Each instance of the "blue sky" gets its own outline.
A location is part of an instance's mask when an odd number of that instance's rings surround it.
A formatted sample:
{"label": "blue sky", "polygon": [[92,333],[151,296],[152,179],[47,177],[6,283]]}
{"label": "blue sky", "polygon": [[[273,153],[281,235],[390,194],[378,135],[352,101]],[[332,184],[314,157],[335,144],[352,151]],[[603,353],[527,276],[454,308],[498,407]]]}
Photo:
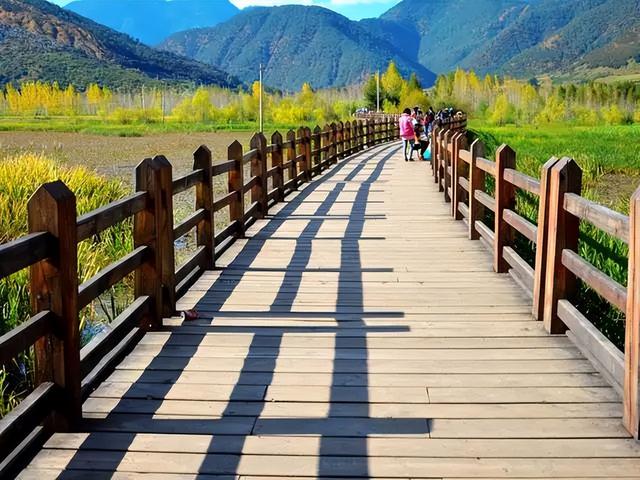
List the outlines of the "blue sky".
{"label": "blue sky", "polygon": [[[329,8],[350,18],[356,20],[378,16],[399,2],[401,0],[229,0],[241,8],[248,6],[259,5],[266,6],[290,4],[317,5]],[[53,2],[62,5],[69,3],[70,0],[53,0]],[[218,1],[216,0],[201,0],[204,1]],[[139,0],[130,0],[134,2]]]}

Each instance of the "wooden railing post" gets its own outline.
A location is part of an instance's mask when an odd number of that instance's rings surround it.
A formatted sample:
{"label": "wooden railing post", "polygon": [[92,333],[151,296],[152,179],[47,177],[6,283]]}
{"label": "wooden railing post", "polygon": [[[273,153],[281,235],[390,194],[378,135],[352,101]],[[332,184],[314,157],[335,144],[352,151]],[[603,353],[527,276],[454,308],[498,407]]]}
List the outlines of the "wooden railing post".
{"label": "wooden railing post", "polygon": [[329,165],[337,163],[338,155],[337,126],[333,121],[330,125],[330,134],[329,141],[331,146],[330,153],[330,160]]}
{"label": "wooden railing post", "polygon": [[542,321],[544,317],[544,304],[548,246],[549,234],[549,205],[550,183],[550,172],[554,165],[560,160],[555,157],[553,157],[543,165],[541,170],[540,191],[539,202],[537,239],[535,247],[536,251],[534,277],[533,298],[533,307],[532,312],[535,319]]}
{"label": "wooden railing post", "polygon": [[157,231],[159,231],[160,210],[162,209],[160,189],[160,173],[157,162],[148,157],[136,167],[136,192],[147,192],[148,198],[146,208],[134,216],[134,248],[145,246],[149,247],[150,251],[146,261],[135,272],[134,297],[147,296],[151,297],[151,306],[148,313],[142,320],[141,327],[145,329],[159,329],[162,325],[162,313],[163,309],[162,296],[162,263],[161,250],[158,245]]}
{"label": "wooden railing post", "polygon": [[286,136],[288,145],[287,148],[287,162],[290,163],[289,172],[289,180],[293,180],[293,190],[297,189],[298,184],[296,179],[298,170],[296,160],[295,160],[297,155],[296,150],[296,134],[293,130],[289,130]]}
{"label": "wooden railing post", "polygon": [[441,170],[442,174],[442,178],[444,179],[442,190],[444,194],[445,202],[451,202],[452,200],[449,190],[451,187],[451,175],[449,172],[449,168],[451,165],[451,155],[449,151],[450,145],[452,144],[452,140],[454,133],[452,130],[447,130],[444,137],[443,154],[443,160]]}
{"label": "wooden railing post", "polygon": [[460,158],[460,150],[467,148],[467,141],[466,134],[461,131],[455,139],[454,146],[453,166],[452,168],[454,173],[453,178],[453,186],[452,190],[454,195],[454,199],[452,204],[453,216],[456,220],[462,220],[463,216],[459,209],[459,205],[462,201],[465,191],[459,181],[461,177],[468,178],[468,166],[466,162]]}
{"label": "wooden railing post", "polygon": [[444,167],[446,156],[446,138],[448,131],[443,128],[440,133],[439,138],[437,169],[436,181],[440,192],[444,192]]}
{"label": "wooden railing post", "polygon": [[366,147],[365,125],[361,120],[360,120],[358,122],[358,131],[359,139],[358,143],[359,147],[358,150],[361,151]]}
{"label": "wooden railing post", "polygon": [[564,210],[564,193],[581,193],[582,171],[575,161],[569,158],[563,158],[551,168],[549,194],[549,207],[547,263],[545,284],[544,323],[545,328],[549,333],[557,334],[566,332],[566,327],[557,314],[558,299],[572,299],[576,292],[577,282],[575,275],[562,264],[562,253],[565,248],[577,251],[579,234],[579,219]]}
{"label": "wooden railing post", "polygon": [[259,206],[258,212],[256,218],[260,219],[265,217],[268,209],[267,193],[266,142],[265,138],[261,133],[257,133],[250,139],[250,148],[258,151],[251,163],[251,175],[258,177],[258,181],[251,191],[251,202],[258,202]]}
{"label": "wooden railing post", "polygon": [[494,232],[495,236],[494,245],[494,270],[498,273],[506,273],[509,269],[509,264],[505,259],[503,253],[503,247],[513,245],[514,235],[514,230],[504,221],[503,214],[506,209],[515,210],[515,187],[509,183],[504,178],[504,170],[508,168],[512,169],[516,169],[516,153],[507,145],[503,144],[496,152],[495,177],[495,223]]}
{"label": "wooden railing post", "polygon": [[336,126],[336,160],[344,158],[344,123],[340,120]]}
{"label": "wooden railing post", "polygon": [[477,167],[477,157],[484,157],[484,144],[477,138],[472,144],[470,149],[471,157],[471,163],[469,169],[469,240],[480,240],[480,235],[476,227],[476,221],[483,221],[485,214],[485,208],[483,204],[476,200],[475,195],[475,191],[484,191],[485,187],[485,181],[486,175],[484,171]]}
{"label": "wooden railing post", "polygon": [[305,144],[306,168],[306,181],[310,181],[312,177],[313,160],[312,151],[312,141],[311,137],[312,133],[310,127],[305,127],[304,131],[305,133],[305,141],[304,146]]}
{"label": "wooden railing post", "polygon": [[173,202],[173,176],[171,163],[163,156],[156,156],[153,161],[158,165],[160,180],[160,199],[161,205],[159,213],[158,245],[160,250],[161,259],[162,283],[162,315],[166,317],[175,315],[176,309],[175,255],[174,231],[173,230],[174,223]]}
{"label": "wooden railing post", "polygon": [[234,161],[234,168],[228,173],[228,192],[237,192],[236,198],[230,203],[229,209],[230,217],[230,222],[237,222],[237,236],[241,238],[244,237],[244,213],[245,209],[244,204],[244,177],[243,154],[243,148],[241,143],[236,140],[228,147],[227,159]]}
{"label": "wooden railing post", "polygon": [[211,151],[203,145],[198,148],[194,154],[194,169],[203,169],[203,174],[202,181],[197,183],[195,189],[195,210],[203,209],[205,213],[204,218],[197,224],[196,231],[197,246],[204,248],[205,253],[203,259],[203,264],[199,266],[204,270],[211,269],[214,267],[215,255],[215,234],[214,227],[213,194],[212,157]]}
{"label": "wooden railing post", "polygon": [[623,422],[628,431],[638,440],[640,435],[640,397],[639,393],[640,353],[640,188],[631,196],[630,208],[629,255],[625,340],[625,373],[623,399],[624,410],[623,415]]}
{"label": "wooden railing post", "polygon": [[282,149],[283,140],[282,135],[277,131],[272,134],[271,143],[273,146],[273,150],[271,154],[271,163],[272,167],[278,167],[273,177],[273,188],[277,190],[275,201],[280,203],[284,198],[283,186],[284,182],[283,178],[284,176],[282,168],[283,158],[283,147]]}
{"label": "wooden railing post", "polygon": [[322,141],[321,143],[323,151],[320,156],[320,162],[321,166],[320,171],[324,168],[328,168],[331,161],[331,132],[330,125],[326,124],[322,130]]}
{"label": "wooden railing post", "polygon": [[438,147],[439,127],[435,126],[432,130],[431,139],[431,163],[432,175],[437,183],[437,167]]}
{"label": "wooden railing post", "polygon": [[344,155],[345,157],[350,155],[352,147],[351,142],[351,135],[352,131],[351,126],[351,122],[347,121],[344,126]]}
{"label": "wooden railing post", "polygon": [[322,130],[317,124],[313,131],[312,144],[312,155],[313,159],[311,165],[312,175],[317,167],[317,174],[321,172],[322,152],[321,150],[322,146]]}
{"label": "wooden railing post", "polygon": [[48,232],[55,243],[52,256],[35,264],[30,267],[30,295],[33,314],[46,310],[55,314],[55,333],[39,339],[35,345],[35,383],[53,382],[60,387],[62,396],[59,403],[54,406],[56,413],[53,418],[53,428],[60,430],[72,430],[77,426],[82,416],[80,353],[80,330],[78,308],[77,249],[76,197],[62,181],[55,181],[41,186],[33,195],[28,203],[28,220],[29,232]]}

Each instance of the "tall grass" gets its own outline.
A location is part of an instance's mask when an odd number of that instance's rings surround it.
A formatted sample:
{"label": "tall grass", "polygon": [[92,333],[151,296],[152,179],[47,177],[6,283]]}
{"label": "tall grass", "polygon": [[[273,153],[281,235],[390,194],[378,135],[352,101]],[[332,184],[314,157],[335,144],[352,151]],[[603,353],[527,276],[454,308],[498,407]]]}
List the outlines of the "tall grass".
{"label": "tall grass", "polygon": [[[127,189],[119,181],[105,179],[83,167],[66,167],[37,154],[22,154],[16,156],[0,157],[0,243],[4,243],[27,233],[27,204],[30,197],[42,183],[60,179],[76,194],[78,215],[85,213],[126,195]],[[78,245],[78,282],[86,281],[104,267],[132,249],[131,222],[123,222]],[[0,334],[6,333],[30,317],[30,311],[27,269],[0,280]],[[29,390],[31,383],[31,353],[26,351],[22,358],[16,360],[15,365],[6,365],[0,372],[0,393],[2,397],[0,404],[0,414],[14,403],[21,393]],[[81,326],[85,342],[95,328],[95,324],[113,318],[123,307],[128,296],[128,285],[120,284],[81,312]]]}
{"label": "tall grass", "polygon": [[[640,126],[596,127],[574,127],[559,125],[551,127],[520,126],[488,127],[480,123],[474,123],[472,132],[485,143],[487,156],[491,159],[500,143],[508,143],[517,153],[517,170],[539,179],[541,165],[552,157],[568,156],[574,158],[583,170],[583,184],[582,195],[623,213],[628,213],[630,196],[640,182]],[[627,270],[628,246],[586,222],[581,222],[580,231],[579,254],[600,270],[622,285],[627,284]],[[624,314],[609,304],[586,285],[581,283],[575,304],[619,349],[624,350]],[[523,192],[518,192],[516,209],[518,214],[537,224],[538,198]],[[535,246],[525,238],[517,235],[516,249],[532,266],[535,255]]]}

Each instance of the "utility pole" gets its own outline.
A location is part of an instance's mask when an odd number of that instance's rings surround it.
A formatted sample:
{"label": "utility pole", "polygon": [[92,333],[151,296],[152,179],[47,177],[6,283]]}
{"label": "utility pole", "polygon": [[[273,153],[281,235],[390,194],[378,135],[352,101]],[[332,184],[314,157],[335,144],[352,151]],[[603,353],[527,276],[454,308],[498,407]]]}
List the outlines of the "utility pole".
{"label": "utility pole", "polygon": [[263,67],[261,62],[259,68],[259,130],[262,134],[263,130]]}
{"label": "utility pole", "polygon": [[378,70],[376,75],[377,89],[377,111],[379,114],[380,110],[380,71]]}

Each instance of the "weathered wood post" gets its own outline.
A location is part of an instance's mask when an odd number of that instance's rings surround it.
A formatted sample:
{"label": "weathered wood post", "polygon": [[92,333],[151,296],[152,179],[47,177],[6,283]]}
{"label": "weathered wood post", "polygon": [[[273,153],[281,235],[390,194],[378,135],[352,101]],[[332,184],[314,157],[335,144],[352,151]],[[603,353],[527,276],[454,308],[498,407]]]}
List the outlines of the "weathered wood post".
{"label": "weathered wood post", "polygon": [[454,134],[454,130],[447,130],[444,137],[443,154],[443,158],[441,170],[442,176],[444,180],[441,190],[443,190],[445,202],[451,202],[452,200],[450,193],[451,185],[451,175],[450,171],[451,161],[451,156],[450,150],[452,143],[452,139]]}
{"label": "weathered wood post", "polygon": [[289,172],[289,180],[292,180],[293,190],[297,189],[298,184],[297,177],[297,164],[296,159],[297,155],[296,148],[296,134],[293,130],[289,130],[286,135],[287,141],[287,162],[290,163]]}
{"label": "weathered wood post", "polygon": [[175,293],[175,263],[173,221],[173,184],[172,165],[165,157],[160,155],[153,158],[153,162],[158,170],[159,180],[158,191],[159,207],[156,211],[157,242],[161,263],[162,307],[161,314],[166,317],[174,315],[176,302]]}
{"label": "weathered wood post", "polygon": [[312,154],[313,158],[311,167],[312,173],[319,174],[321,170],[322,152],[322,130],[317,124],[313,131],[312,142]]}
{"label": "weathered wood post", "polygon": [[367,141],[365,134],[365,125],[362,120],[359,120],[358,123],[359,142],[359,146],[358,150],[361,151],[366,147],[366,139]]}
{"label": "weathered wood post", "polygon": [[283,181],[284,174],[282,169],[283,157],[283,139],[281,134],[277,131],[272,134],[271,141],[272,146],[271,159],[271,166],[276,168],[273,178],[273,188],[277,190],[275,199],[276,203],[281,202],[284,198],[284,192],[283,188],[284,180]]}
{"label": "weathered wood post", "polygon": [[337,132],[338,132],[336,123],[332,122],[330,125],[330,133],[329,142],[331,146],[330,151],[330,160],[329,165],[337,163],[338,157],[338,147]]}
{"label": "weathered wood post", "polygon": [[244,237],[245,232],[244,215],[244,201],[245,197],[244,192],[244,175],[243,148],[241,143],[236,140],[228,146],[227,155],[228,160],[234,161],[234,168],[228,173],[228,192],[236,192],[236,195],[230,204],[229,208],[230,218],[230,223],[237,222],[237,236],[240,238]]}
{"label": "weathered wood post", "polygon": [[52,418],[53,428],[59,430],[73,430],[82,418],[80,351],[80,331],[78,307],[77,250],[76,197],[62,181],[56,181],[42,185],[33,195],[28,202],[28,224],[30,233],[47,232],[52,236],[52,256],[30,266],[30,297],[33,314],[46,310],[55,314],[55,333],[38,340],[35,345],[35,383],[52,382],[61,388],[61,399],[55,407],[57,411]]}
{"label": "weathered wood post", "polygon": [[436,126],[432,129],[431,140],[431,163],[432,175],[437,183],[437,168],[438,146],[438,138],[440,129]]}
{"label": "weathered wood post", "polygon": [[579,219],[564,210],[564,193],[581,193],[582,171],[574,160],[564,157],[551,168],[549,194],[549,207],[547,264],[545,284],[544,321],[545,328],[549,333],[557,334],[566,332],[566,327],[557,314],[558,299],[572,299],[576,292],[577,282],[575,275],[562,264],[562,253],[565,248],[577,251],[579,234]]}
{"label": "weathered wood post", "polygon": [[345,157],[350,155],[352,147],[351,142],[351,136],[352,130],[350,121],[347,121],[344,126],[344,155]]}
{"label": "weathered wood post", "polygon": [[629,256],[625,340],[625,372],[623,402],[624,407],[623,416],[623,422],[628,431],[638,440],[640,433],[640,400],[639,389],[640,335],[640,188],[631,196],[630,207]]}
{"label": "weathered wood post", "polygon": [[467,141],[466,134],[461,131],[455,140],[454,145],[453,170],[454,172],[453,180],[454,188],[453,187],[454,200],[452,205],[453,211],[453,217],[457,220],[462,220],[463,216],[459,209],[459,206],[466,192],[460,183],[460,177],[468,178],[468,164],[460,157],[460,151],[467,148]]}
{"label": "weathered wood post", "polygon": [[305,148],[306,174],[305,181],[310,181],[312,177],[313,160],[312,151],[312,135],[310,127],[305,127]]}
{"label": "weathered wood post", "polygon": [[[307,140],[306,131],[305,127],[300,127],[297,131],[297,142],[298,144],[296,150],[303,157],[299,163],[299,171],[303,174],[300,183],[308,181],[307,177],[308,173],[307,162],[308,162],[306,140]],[[298,185],[296,183],[296,188]]]}
{"label": "weathered wood post", "polygon": [[475,198],[475,191],[484,191],[485,187],[485,181],[486,175],[484,171],[477,167],[477,159],[484,156],[484,144],[477,138],[472,144],[470,149],[471,157],[471,163],[469,169],[469,240],[480,240],[480,235],[476,227],[476,221],[484,221],[485,209],[484,205]]}
{"label": "weathered wood post", "polygon": [[330,125],[326,124],[323,129],[322,134],[322,141],[321,143],[322,147],[322,151],[320,157],[321,161],[320,162],[321,166],[320,171],[324,169],[328,168],[331,162],[331,153],[332,149],[331,140],[331,129]]}
{"label": "weathered wood post", "polygon": [[251,175],[259,178],[258,181],[251,191],[251,201],[259,204],[258,212],[256,218],[260,219],[266,216],[268,208],[267,194],[266,153],[266,139],[261,133],[257,133],[250,139],[250,148],[258,150],[251,162]]}
{"label": "weathered wood post", "polygon": [[205,252],[201,266],[202,270],[213,269],[215,261],[215,237],[214,224],[213,197],[212,152],[205,146],[203,145],[198,148],[194,154],[194,169],[203,169],[203,175],[202,180],[195,185],[195,210],[204,209],[204,217],[198,224],[196,228],[196,238],[198,247],[203,247]]}
{"label": "weathered wood post", "polygon": [[448,131],[443,128],[440,133],[438,141],[439,141],[438,153],[437,170],[436,182],[437,182],[439,191],[442,192],[444,191],[444,165],[446,157],[446,136]]}
{"label": "weathered wood post", "polygon": [[560,159],[553,157],[542,166],[541,173],[537,234],[533,295],[533,307],[532,312],[534,317],[538,320],[542,321],[544,317],[544,302],[547,261],[549,230],[549,205],[550,183],[550,173],[552,168]]}
{"label": "weathered wood post", "polygon": [[503,248],[513,244],[514,238],[514,230],[503,219],[504,211],[508,209],[515,210],[515,206],[516,196],[515,187],[505,180],[504,176],[504,172],[507,168],[512,169],[516,169],[516,153],[507,145],[503,144],[496,152],[495,177],[495,220],[494,233],[495,237],[494,242],[494,270],[498,273],[507,273],[510,267],[503,254]]}
{"label": "weathered wood post", "polygon": [[337,144],[336,153],[336,161],[345,157],[344,130],[344,123],[341,121],[339,121],[336,127],[337,128],[336,133],[336,146]]}
{"label": "weathered wood post", "polygon": [[157,232],[161,229],[160,222],[162,203],[160,169],[158,163],[147,157],[136,168],[136,192],[147,192],[148,198],[145,209],[134,216],[134,248],[145,246],[149,247],[150,251],[146,261],[135,271],[134,290],[134,297],[149,296],[151,300],[151,306],[147,315],[143,317],[141,327],[145,329],[159,329],[162,325],[162,313],[163,309],[162,294],[162,253],[158,243]]}

